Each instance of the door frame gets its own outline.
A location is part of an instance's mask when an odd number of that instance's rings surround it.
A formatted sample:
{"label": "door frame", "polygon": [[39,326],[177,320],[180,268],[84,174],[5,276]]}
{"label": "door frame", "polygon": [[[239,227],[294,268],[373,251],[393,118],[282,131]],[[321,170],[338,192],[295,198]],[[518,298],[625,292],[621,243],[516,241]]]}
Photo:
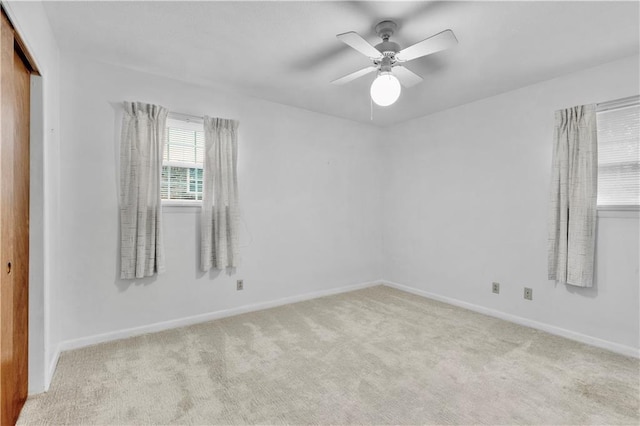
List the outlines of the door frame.
{"label": "door frame", "polygon": [[[6,254],[3,254],[3,261],[14,260],[14,255],[17,264],[20,264],[19,260],[23,259],[23,265],[26,270],[18,269],[16,271],[21,278],[14,278],[16,283],[27,287],[14,287],[13,279],[9,280],[7,284],[11,286],[11,290],[2,289],[2,293],[6,292],[13,297],[15,289],[22,288],[24,292],[20,299],[19,306],[14,305],[10,308],[8,313],[3,313],[3,316],[8,323],[2,322],[3,331],[9,333],[9,342],[17,336],[22,336],[21,339],[20,347],[27,350],[17,349],[16,353],[11,347],[12,343],[8,343],[9,345],[8,353],[12,353],[11,358],[20,360],[16,365],[13,360],[10,364],[4,366],[6,369],[9,365],[13,369],[15,365],[17,375],[12,377],[18,378],[20,390],[14,392],[11,384],[13,379],[9,379],[9,383],[4,381],[5,375],[2,375],[3,387],[2,391],[4,396],[10,398],[9,400],[3,399],[2,405],[6,401],[9,407],[12,407],[8,419],[3,413],[1,421],[4,425],[4,420],[11,422],[16,419],[28,394],[29,384],[29,375],[21,376],[29,370],[30,360],[29,351],[30,341],[29,343],[30,329],[29,318],[32,313],[32,308],[29,301],[29,290],[31,283],[31,255],[29,247],[31,238],[31,223],[32,212],[30,204],[31,195],[31,164],[33,161],[30,148],[33,137],[30,130],[32,129],[31,120],[33,116],[33,109],[31,103],[33,98],[31,91],[33,76],[41,76],[33,58],[11,20],[5,9],[5,5],[1,4],[0,9],[2,23],[3,57],[3,61],[7,61],[10,54],[12,61],[3,63],[3,84],[2,89],[3,115],[5,114],[4,109],[4,102],[11,102],[6,104],[10,111],[13,110],[22,117],[22,111],[27,114],[19,128],[24,130],[13,135],[22,134],[18,140],[8,136],[13,132],[11,121],[4,122],[2,133],[13,141],[10,142],[4,141],[3,146],[9,151],[3,151],[10,157],[3,159],[3,164],[7,166],[7,172],[11,174],[5,175],[6,181],[3,178],[3,185],[8,184],[15,188],[6,194],[9,198],[5,200],[17,200],[13,194],[23,199],[18,203],[28,209],[20,210],[25,212],[27,219],[25,233],[15,234],[23,236],[18,239],[23,242],[22,248],[15,252],[10,248],[16,244],[15,247],[20,247],[21,243],[16,243],[12,233],[9,234],[10,242],[8,246],[10,251]],[[27,327],[24,331],[18,331],[13,323],[16,317],[14,312],[18,312],[18,315],[27,315],[25,319]],[[19,229],[20,224],[26,224],[21,218],[14,222],[10,213],[6,218],[10,227],[16,225],[16,229]],[[23,70],[14,76],[20,80],[14,80],[13,73],[5,77],[5,72],[12,73],[15,68],[14,64]],[[24,103],[24,107],[20,107],[21,103],[14,103],[18,98],[13,96],[23,93],[27,96],[20,96]],[[20,167],[26,167],[29,172],[25,174],[17,171],[18,175],[14,175],[12,170],[19,170]],[[19,89],[14,89],[19,91],[12,95],[13,87],[23,87],[27,91],[23,92]],[[11,145],[16,147],[16,154],[20,157],[13,157]],[[25,199],[19,194],[24,194],[25,183],[28,197]],[[16,302],[10,302],[4,301],[3,305],[8,306]],[[10,273],[10,267],[11,263],[8,263],[6,274]],[[14,110],[15,107],[28,108],[19,110]],[[18,81],[22,81],[20,85],[14,86]],[[8,201],[10,206],[15,201]],[[5,125],[9,126],[9,130],[4,128]],[[16,180],[14,181],[12,176],[16,176]],[[11,111],[8,119],[11,120]],[[3,52],[12,52],[11,54],[5,53]],[[10,373],[10,377],[15,373]],[[16,207],[7,207],[11,209]],[[20,216],[22,219],[26,216]],[[26,135],[26,139],[22,138]],[[19,152],[23,154],[17,154]]]}
{"label": "door frame", "polygon": [[0,0],[0,4],[11,22],[25,52],[30,52],[31,66],[37,73],[31,76],[31,127],[30,131],[31,173],[30,218],[29,329],[29,395],[39,394],[49,389],[60,352],[53,334],[51,304],[51,288],[57,276],[57,199],[59,168],[57,158],[59,146],[58,126],[59,88],[59,51],[51,28],[38,28],[47,22],[43,6],[29,6],[19,3]]}

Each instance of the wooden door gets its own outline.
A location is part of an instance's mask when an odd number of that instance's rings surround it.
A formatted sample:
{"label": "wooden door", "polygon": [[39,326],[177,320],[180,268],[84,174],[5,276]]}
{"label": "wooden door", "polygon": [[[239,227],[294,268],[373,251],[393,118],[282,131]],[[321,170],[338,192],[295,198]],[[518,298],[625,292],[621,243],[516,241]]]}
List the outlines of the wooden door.
{"label": "wooden door", "polygon": [[19,39],[3,10],[0,22],[0,207],[0,395],[0,426],[15,424],[28,393],[28,300],[29,248],[29,161],[30,75],[33,69]]}

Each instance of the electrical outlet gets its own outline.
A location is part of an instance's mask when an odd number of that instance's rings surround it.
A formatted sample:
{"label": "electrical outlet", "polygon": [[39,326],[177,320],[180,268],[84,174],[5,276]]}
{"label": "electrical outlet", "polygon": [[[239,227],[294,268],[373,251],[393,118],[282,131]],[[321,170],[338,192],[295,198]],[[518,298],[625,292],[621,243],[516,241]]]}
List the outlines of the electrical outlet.
{"label": "electrical outlet", "polygon": [[243,281],[244,280],[241,279],[237,280],[237,290],[240,291],[238,290],[243,290]]}
{"label": "electrical outlet", "polygon": [[530,288],[526,288],[525,286],[524,291],[524,299],[528,300],[532,300],[532,289]]}
{"label": "electrical outlet", "polygon": [[500,290],[500,284],[497,282],[493,282],[492,285],[492,292],[498,294],[499,294]]}

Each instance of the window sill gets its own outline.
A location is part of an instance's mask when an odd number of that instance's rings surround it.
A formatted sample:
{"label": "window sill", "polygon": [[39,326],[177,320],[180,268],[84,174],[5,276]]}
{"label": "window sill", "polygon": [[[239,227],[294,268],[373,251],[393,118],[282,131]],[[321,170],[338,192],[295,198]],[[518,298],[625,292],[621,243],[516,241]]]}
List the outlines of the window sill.
{"label": "window sill", "polygon": [[597,206],[597,218],[625,218],[636,219],[640,218],[640,206]]}
{"label": "window sill", "polygon": [[202,201],[186,201],[166,200],[162,200],[162,207],[163,211],[172,212],[195,212],[200,211],[202,205]]}

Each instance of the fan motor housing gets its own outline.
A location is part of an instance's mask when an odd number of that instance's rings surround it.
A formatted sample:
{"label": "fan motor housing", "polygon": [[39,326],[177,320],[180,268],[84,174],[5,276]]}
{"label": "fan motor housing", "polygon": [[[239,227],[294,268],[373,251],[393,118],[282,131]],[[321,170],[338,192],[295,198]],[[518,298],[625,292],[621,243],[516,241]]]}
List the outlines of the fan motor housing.
{"label": "fan motor housing", "polygon": [[386,20],[381,22],[376,25],[375,30],[378,35],[383,41],[374,47],[385,56],[389,56],[393,57],[396,53],[400,51],[400,47],[397,43],[389,41],[389,38],[393,35],[397,28],[397,24],[390,20]]}
{"label": "fan motor housing", "polygon": [[396,54],[399,50],[400,52],[400,47],[397,43],[389,41],[383,41],[375,46],[375,48],[383,54],[383,55],[391,53]]}

